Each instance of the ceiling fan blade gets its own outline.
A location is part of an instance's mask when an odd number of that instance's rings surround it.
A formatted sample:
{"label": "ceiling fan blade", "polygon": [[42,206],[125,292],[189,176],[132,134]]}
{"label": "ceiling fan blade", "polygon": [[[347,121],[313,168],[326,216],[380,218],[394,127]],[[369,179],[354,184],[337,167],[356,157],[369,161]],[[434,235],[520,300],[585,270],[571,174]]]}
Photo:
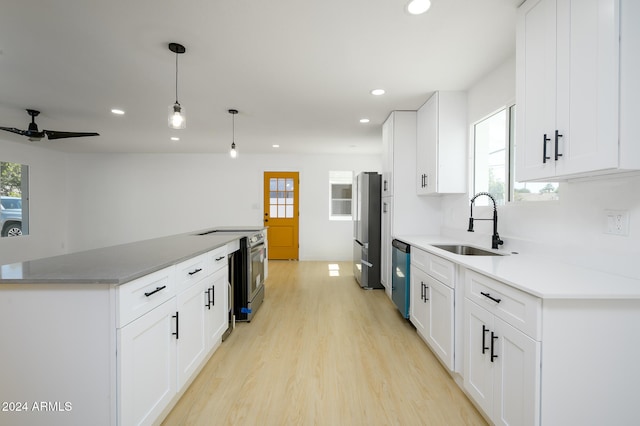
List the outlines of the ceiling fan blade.
{"label": "ceiling fan blade", "polygon": [[21,135],[23,135],[23,136],[28,134],[28,131],[21,130],[16,128],[0,127],[0,130],[4,130],[10,132]]}
{"label": "ceiling fan blade", "polygon": [[99,133],[91,132],[64,132],[58,131],[44,130],[44,132],[50,140],[66,138],[84,137],[93,136],[99,136]]}

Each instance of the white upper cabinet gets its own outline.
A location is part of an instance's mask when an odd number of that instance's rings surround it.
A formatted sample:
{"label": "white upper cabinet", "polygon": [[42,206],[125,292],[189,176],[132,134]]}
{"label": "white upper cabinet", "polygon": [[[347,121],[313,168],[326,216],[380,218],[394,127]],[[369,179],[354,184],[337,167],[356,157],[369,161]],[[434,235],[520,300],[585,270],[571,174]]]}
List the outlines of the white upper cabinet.
{"label": "white upper cabinet", "polygon": [[417,112],[416,184],[416,190],[419,195],[429,194],[466,193],[466,107],[466,92],[435,92],[431,97]]}
{"label": "white upper cabinet", "polygon": [[637,142],[639,125],[631,117],[638,115],[637,101],[640,91],[636,78],[640,69],[637,52],[640,47],[640,34],[637,24],[640,20],[640,8],[636,0],[529,0],[518,9],[516,48],[517,98],[516,143],[517,181],[558,180],[640,169],[640,149]]}

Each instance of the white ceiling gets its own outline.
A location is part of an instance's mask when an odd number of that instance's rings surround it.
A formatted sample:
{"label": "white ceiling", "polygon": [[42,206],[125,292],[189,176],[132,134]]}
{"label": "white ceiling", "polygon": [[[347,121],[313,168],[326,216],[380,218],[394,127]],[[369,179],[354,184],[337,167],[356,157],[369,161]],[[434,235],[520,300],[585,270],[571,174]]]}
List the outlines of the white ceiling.
{"label": "white ceiling", "polygon": [[[392,109],[417,109],[434,90],[465,90],[514,52],[516,0],[432,0],[432,10],[418,17],[405,13],[405,0],[3,0],[0,15],[0,126],[25,129],[30,119],[24,108],[40,109],[39,129],[100,132],[99,137],[33,142],[22,136],[2,132],[0,138],[72,152],[227,152],[232,138],[231,107],[240,110],[235,119],[235,139],[241,153],[379,153],[381,124]],[[179,100],[187,112],[187,130],[172,130],[167,127],[168,107],[175,101],[175,55],[166,48],[169,41],[184,44],[188,51],[179,57]],[[379,98],[369,94],[373,88],[384,88],[387,93]],[[126,116],[113,116],[111,108],[125,109]],[[361,117],[369,117],[370,124],[359,124]],[[169,141],[174,134],[182,139],[178,142]],[[275,151],[271,144],[281,144]]]}

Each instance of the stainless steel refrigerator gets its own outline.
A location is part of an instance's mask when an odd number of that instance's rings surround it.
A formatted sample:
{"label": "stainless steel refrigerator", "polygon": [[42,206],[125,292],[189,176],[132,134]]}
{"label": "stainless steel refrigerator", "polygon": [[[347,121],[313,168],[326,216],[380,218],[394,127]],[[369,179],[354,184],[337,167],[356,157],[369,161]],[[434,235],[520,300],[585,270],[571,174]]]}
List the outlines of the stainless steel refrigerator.
{"label": "stainless steel refrigerator", "polygon": [[380,272],[381,250],[380,246],[381,236],[381,175],[376,172],[363,172],[355,178],[352,192],[353,196],[354,240],[354,276],[361,287],[369,289],[379,289],[384,288],[380,281]]}

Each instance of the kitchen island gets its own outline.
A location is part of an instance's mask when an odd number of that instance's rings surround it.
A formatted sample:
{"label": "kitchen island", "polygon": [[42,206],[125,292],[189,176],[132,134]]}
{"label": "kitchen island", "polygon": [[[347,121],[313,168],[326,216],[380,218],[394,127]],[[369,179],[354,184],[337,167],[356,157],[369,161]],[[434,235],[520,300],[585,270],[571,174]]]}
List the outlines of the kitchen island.
{"label": "kitchen island", "polygon": [[0,366],[0,424],[25,425],[57,425],[80,424],[104,425],[149,424],[159,420],[168,412],[219,345],[227,325],[228,301],[228,278],[227,253],[237,249],[242,233],[197,231],[189,233],[0,266],[0,339],[3,347]]}
{"label": "kitchen island", "polygon": [[436,246],[465,244],[454,239],[438,235],[404,235],[397,238],[411,246],[411,320],[420,335],[463,389],[491,422],[498,424],[541,425],[575,424],[586,425],[615,424],[635,424],[637,420],[636,407],[640,400],[635,388],[640,378],[640,342],[637,331],[640,320],[640,280],[577,266],[540,256],[513,253],[503,250],[484,249],[497,255],[480,256],[456,254]]}

